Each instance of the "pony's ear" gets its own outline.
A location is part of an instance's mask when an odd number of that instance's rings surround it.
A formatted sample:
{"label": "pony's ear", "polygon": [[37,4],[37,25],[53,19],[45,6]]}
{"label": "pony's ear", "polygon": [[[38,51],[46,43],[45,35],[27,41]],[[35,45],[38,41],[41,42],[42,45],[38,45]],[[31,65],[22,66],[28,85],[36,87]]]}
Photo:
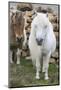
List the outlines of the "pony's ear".
{"label": "pony's ear", "polygon": [[22,12],[22,15],[25,20],[26,17],[26,12]]}
{"label": "pony's ear", "polygon": [[34,19],[37,15],[37,11],[34,9],[32,12],[32,19]]}
{"label": "pony's ear", "polygon": [[48,13],[46,13],[46,17],[48,17]]}
{"label": "pony's ear", "polygon": [[37,16],[37,11],[36,10],[34,11],[36,16]]}

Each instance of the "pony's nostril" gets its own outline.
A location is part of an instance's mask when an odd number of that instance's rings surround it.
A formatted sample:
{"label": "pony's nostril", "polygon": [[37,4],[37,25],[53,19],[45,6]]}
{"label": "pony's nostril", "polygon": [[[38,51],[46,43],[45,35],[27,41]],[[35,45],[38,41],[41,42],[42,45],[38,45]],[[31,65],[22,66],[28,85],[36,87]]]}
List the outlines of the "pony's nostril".
{"label": "pony's nostril", "polygon": [[17,42],[21,42],[22,40],[22,36],[21,38],[17,37],[16,40]]}
{"label": "pony's nostril", "polygon": [[16,37],[16,41],[19,41],[19,39],[20,38]]}
{"label": "pony's nostril", "polygon": [[27,32],[26,35],[30,35],[30,32]]}
{"label": "pony's nostril", "polygon": [[40,39],[40,42],[44,41],[42,40],[44,39]]}
{"label": "pony's nostril", "polygon": [[27,37],[27,40],[29,40],[29,37]]}

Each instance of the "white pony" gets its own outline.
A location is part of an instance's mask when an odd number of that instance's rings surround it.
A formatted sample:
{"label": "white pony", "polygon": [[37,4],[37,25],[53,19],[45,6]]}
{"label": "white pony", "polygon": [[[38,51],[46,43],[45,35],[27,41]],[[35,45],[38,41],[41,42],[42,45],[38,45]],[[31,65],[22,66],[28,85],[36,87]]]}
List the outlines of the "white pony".
{"label": "white pony", "polygon": [[36,67],[36,79],[40,79],[40,75],[39,74],[41,66],[40,60],[41,61],[42,61],[41,57],[43,56],[43,63],[42,72],[45,72],[45,80],[49,79],[48,74],[49,61],[51,54],[55,51],[56,45],[56,39],[53,31],[53,27],[48,18],[47,14],[39,13],[37,13],[37,15],[33,20],[31,26],[31,32],[29,38],[29,47],[32,60],[33,63]]}

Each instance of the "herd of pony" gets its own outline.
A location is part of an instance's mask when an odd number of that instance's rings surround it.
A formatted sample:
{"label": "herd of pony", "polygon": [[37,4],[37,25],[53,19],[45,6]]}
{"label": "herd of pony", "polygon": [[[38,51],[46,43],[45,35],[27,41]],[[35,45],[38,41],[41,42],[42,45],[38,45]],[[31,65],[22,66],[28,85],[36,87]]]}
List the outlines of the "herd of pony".
{"label": "herd of pony", "polygon": [[34,11],[35,13],[33,14],[35,14],[31,23],[31,28],[30,32],[27,32],[26,27],[27,26],[26,19],[27,21],[26,11],[25,13],[17,10],[13,10],[15,11],[10,11],[9,30],[10,28],[9,32],[10,48],[10,53],[9,51],[10,57],[10,63],[14,63],[12,56],[13,57],[15,58],[15,56],[13,56],[15,51],[15,49],[14,51],[11,47],[12,44],[16,42],[17,44],[16,51],[16,63],[19,64],[20,64],[21,60],[20,58],[21,58],[22,49],[25,48],[25,49],[28,48],[30,52],[30,57],[32,61],[33,66],[35,67],[36,73],[36,79],[40,79],[40,77],[39,73],[41,69],[41,61],[43,65],[42,64],[43,68],[42,66],[42,72],[45,72],[45,80],[48,80],[49,79],[48,74],[49,61],[52,53],[55,51],[56,47],[56,39],[55,35],[53,31],[53,27],[50,21],[49,22],[48,14],[46,13],[39,13],[35,11]]}

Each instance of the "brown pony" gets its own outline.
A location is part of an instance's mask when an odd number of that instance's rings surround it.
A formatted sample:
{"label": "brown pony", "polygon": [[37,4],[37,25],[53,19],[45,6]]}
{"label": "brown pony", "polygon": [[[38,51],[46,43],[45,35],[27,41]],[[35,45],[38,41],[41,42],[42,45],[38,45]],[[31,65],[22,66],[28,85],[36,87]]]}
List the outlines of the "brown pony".
{"label": "brown pony", "polygon": [[[20,56],[22,49],[21,51],[22,47],[23,37],[24,23],[23,13],[19,11],[14,11],[16,12],[10,12],[10,18],[9,22],[10,20],[9,27],[9,33],[10,47],[10,62],[12,63],[14,58],[14,61],[16,56],[17,56],[17,64],[21,63],[20,62]],[[16,54],[16,52],[17,52],[17,53]],[[19,57],[19,58],[18,59],[18,57]]]}

